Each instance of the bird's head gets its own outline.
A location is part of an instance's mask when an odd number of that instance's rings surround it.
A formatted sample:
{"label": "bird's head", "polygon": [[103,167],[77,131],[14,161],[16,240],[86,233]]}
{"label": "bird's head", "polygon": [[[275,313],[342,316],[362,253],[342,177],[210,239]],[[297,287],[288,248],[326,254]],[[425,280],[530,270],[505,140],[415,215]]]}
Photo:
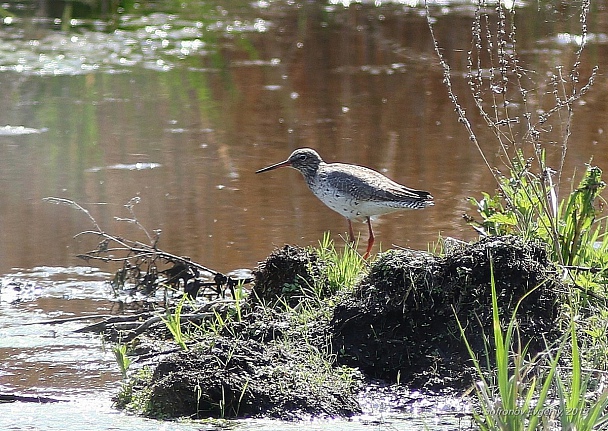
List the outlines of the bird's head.
{"label": "bird's head", "polygon": [[282,167],[290,167],[299,170],[306,178],[315,174],[319,166],[323,161],[320,156],[315,150],[308,148],[301,148],[295,150],[289,157],[287,160],[275,164],[259,170],[255,173],[260,173]]}

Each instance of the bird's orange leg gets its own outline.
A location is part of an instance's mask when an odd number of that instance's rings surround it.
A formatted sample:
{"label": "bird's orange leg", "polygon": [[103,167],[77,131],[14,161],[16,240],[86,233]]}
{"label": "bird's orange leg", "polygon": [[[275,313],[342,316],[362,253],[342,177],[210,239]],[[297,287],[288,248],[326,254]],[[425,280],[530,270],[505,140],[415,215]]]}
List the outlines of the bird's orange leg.
{"label": "bird's orange leg", "polygon": [[367,222],[369,229],[369,233],[368,244],[367,249],[363,257],[363,259],[367,259],[370,255],[371,250],[373,246],[375,239],[374,234],[372,228],[371,221],[370,217],[366,217]]}
{"label": "bird's orange leg", "polygon": [[349,219],[347,219],[348,223],[349,233],[349,241],[354,244],[355,242],[355,238],[353,229],[351,220]]}

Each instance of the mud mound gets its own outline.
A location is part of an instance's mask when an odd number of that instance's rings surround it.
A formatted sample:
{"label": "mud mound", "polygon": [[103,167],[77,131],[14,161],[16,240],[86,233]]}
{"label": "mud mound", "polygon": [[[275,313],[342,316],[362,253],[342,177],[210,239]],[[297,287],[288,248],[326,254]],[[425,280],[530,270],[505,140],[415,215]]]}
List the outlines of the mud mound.
{"label": "mud mound", "polygon": [[359,406],[346,382],[335,374],[330,374],[325,371],[326,364],[315,359],[313,352],[302,346],[297,349],[254,341],[222,337],[216,337],[199,343],[196,350],[178,353],[166,358],[158,364],[148,385],[149,394],[149,414],[158,417],[242,417],[261,416],[285,419],[292,419],[310,416],[349,416],[360,412]]}
{"label": "mud mound", "polygon": [[117,400],[119,404],[153,417],[244,417],[261,416],[285,419],[349,416],[359,413],[360,408],[354,395],[364,377],[353,369],[336,367],[343,364],[358,369],[368,378],[379,378],[389,382],[399,381],[421,389],[458,388],[470,383],[470,359],[462,339],[455,315],[466,329],[466,335],[477,354],[484,354],[484,335],[491,330],[491,269],[493,265],[502,319],[508,319],[520,298],[526,296],[519,309],[519,329],[524,342],[530,341],[530,351],[537,351],[559,336],[557,328],[559,283],[543,246],[536,243],[526,243],[515,237],[487,239],[452,250],[443,257],[410,250],[392,250],[380,255],[354,293],[342,292],[330,301],[319,301],[293,308],[281,306],[286,303],[292,307],[311,295],[313,287],[316,295],[325,288],[324,264],[315,253],[302,248],[286,246],[270,255],[257,269],[255,289],[238,309],[218,312],[223,317],[214,321],[214,330],[198,334],[189,351],[155,357],[153,373],[142,380],[135,379]]}
{"label": "mud mound", "polygon": [[420,387],[461,386],[468,381],[464,371],[470,364],[469,357],[461,337],[455,314],[466,329],[466,336],[478,353],[484,353],[483,331],[490,333],[492,315],[490,285],[492,263],[502,319],[508,319],[520,298],[532,291],[521,304],[518,315],[522,340],[531,342],[530,349],[535,352],[546,346],[543,337],[550,342],[559,336],[555,323],[558,315],[557,281],[543,245],[538,243],[527,243],[516,237],[488,238],[453,251],[444,257],[435,257],[427,253],[407,250],[392,250],[379,257],[352,297],[336,307],[332,321],[334,350],[340,352],[339,363],[358,367],[369,376],[394,381],[408,382]]}
{"label": "mud mound", "polygon": [[258,300],[265,304],[274,305],[280,301],[285,301],[289,306],[293,307],[304,298],[311,295],[313,289],[317,289],[323,294],[328,292],[327,283],[324,277],[324,264],[313,250],[292,246],[286,244],[283,248],[273,251],[263,263],[262,261],[254,272],[255,282],[251,297],[254,300]]}
{"label": "mud mound", "polygon": [[332,368],[333,357],[329,352],[332,346],[328,341],[330,309],[318,316],[308,315],[307,319],[300,320],[292,308],[304,298],[318,297],[318,290],[313,297],[310,289],[324,288],[321,262],[316,253],[297,247],[286,246],[274,252],[261,264],[256,274],[255,290],[240,304],[238,314],[236,308],[217,312],[217,317],[210,317],[214,330],[198,334],[189,352],[179,352],[155,361],[151,377],[143,379],[132,379],[130,386],[117,397],[119,407],[133,410],[145,415],[161,418],[185,416],[227,418],[260,416],[284,419],[300,419],[312,417],[343,417],[358,414],[362,411],[355,397],[356,390],[363,377],[357,371]]}

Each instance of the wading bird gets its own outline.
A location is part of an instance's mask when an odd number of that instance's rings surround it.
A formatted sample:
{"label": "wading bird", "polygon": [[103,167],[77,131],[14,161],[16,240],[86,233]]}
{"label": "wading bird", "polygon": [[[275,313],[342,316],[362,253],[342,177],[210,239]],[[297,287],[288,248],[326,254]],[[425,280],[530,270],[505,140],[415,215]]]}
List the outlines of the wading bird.
{"label": "wading bird", "polygon": [[354,234],[351,220],[366,221],[369,228],[368,246],[364,255],[364,260],[369,257],[375,239],[370,217],[404,209],[419,209],[433,205],[433,198],[429,192],[412,189],[397,183],[380,173],[371,169],[357,165],[338,163],[325,163],[315,150],[308,148],[301,148],[295,150],[286,160],[256,171],[260,173],[283,167],[291,167],[301,172],[304,177],[309,188],[323,203],[346,218],[348,223],[350,241],[354,242]]}

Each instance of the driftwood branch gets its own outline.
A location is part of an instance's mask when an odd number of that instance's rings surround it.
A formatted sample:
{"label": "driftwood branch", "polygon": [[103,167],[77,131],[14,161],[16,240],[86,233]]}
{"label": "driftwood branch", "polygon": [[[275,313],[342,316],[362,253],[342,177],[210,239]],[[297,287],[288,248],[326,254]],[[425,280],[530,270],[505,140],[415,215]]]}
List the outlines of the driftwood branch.
{"label": "driftwood branch", "polygon": [[67,318],[54,319],[38,321],[28,322],[21,323],[23,325],[52,324],[50,325],[69,323],[69,322],[98,319],[103,319],[112,318],[112,315],[104,314],[94,315],[79,316]]}
{"label": "driftwood branch", "polygon": [[[99,248],[76,256],[85,260],[92,259],[103,260],[124,261],[136,256],[143,258],[147,257],[152,258],[159,258],[171,262],[176,262],[183,263],[215,276],[221,273],[190,260],[189,258],[175,255],[161,250],[155,247],[146,245],[139,242],[134,242],[114,236],[102,231],[94,231],[90,230],[81,232],[75,235],[74,238],[84,235],[90,234],[99,236],[106,240],[114,242],[122,247],[116,248],[105,248],[101,250]],[[99,255],[100,251],[106,254],[112,252],[127,252],[127,255],[123,257],[109,257]]]}
{"label": "driftwood branch", "polygon": [[[86,332],[104,333],[111,329],[122,333],[120,338],[121,342],[129,342],[150,328],[157,324],[163,324],[163,320],[164,316],[159,315],[155,315],[150,317],[143,322],[131,320],[120,319],[119,321],[110,319],[90,325],[75,331],[79,333]],[[185,314],[180,316],[180,323],[197,322],[205,319],[212,318],[216,314],[209,312],[197,313]]]}
{"label": "driftwood branch", "polygon": [[[96,236],[100,241],[95,249],[76,256],[87,261],[117,262],[122,264],[111,282],[116,294],[120,289],[151,295],[160,288],[169,288],[177,291],[182,289],[189,297],[193,298],[210,287],[217,296],[225,296],[225,291],[229,290],[233,298],[235,297],[235,286],[252,283],[252,278],[234,278],[193,261],[187,257],[179,256],[162,250],[157,247],[160,237],[161,230],[154,230],[152,236],[136,218],[134,208],[140,201],[138,197],[131,199],[125,206],[131,217],[125,218],[114,217],[116,221],[134,224],[145,233],[150,243],[148,244],[123,238],[104,231],[87,209],[72,200],[47,196],[44,201],[56,204],[65,205],[83,212],[93,224],[94,229],[80,232],[73,237]],[[134,286],[127,290],[126,286]]]}

